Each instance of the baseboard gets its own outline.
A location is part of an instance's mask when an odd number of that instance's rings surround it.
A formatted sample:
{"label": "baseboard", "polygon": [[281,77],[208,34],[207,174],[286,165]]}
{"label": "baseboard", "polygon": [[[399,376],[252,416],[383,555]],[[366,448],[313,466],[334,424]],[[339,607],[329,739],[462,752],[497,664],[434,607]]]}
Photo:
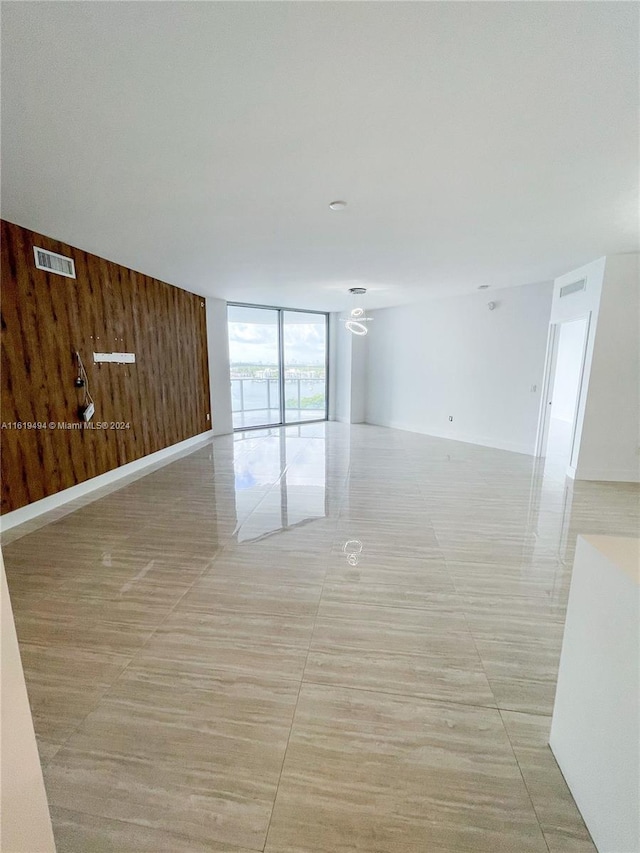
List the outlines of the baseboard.
{"label": "baseboard", "polygon": [[207,443],[213,436],[213,432],[210,430],[126,464],[74,486],[8,513],[0,517],[0,531],[4,532],[72,501],[131,476],[151,466],[156,465],[176,456],[192,451],[196,446]]}
{"label": "baseboard", "polygon": [[534,441],[530,446],[512,442],[502,442],[487,438],[458,433],[454,435],[432,430],[421,429],[413,425],[395,421],[391,421],[383,423],[366,420],[368,424],[406,431],[438,438],[464,443],[533,456],[535,455]]}
{"label": "baseboard", "polygon": [[579,480],[609,482],[624,482],[635,483],[640,482],[640,471],[637,467],[634,469],[613,469],[609,468],[595,469],[581,469],[579,466],[574,475],[574,479]]}

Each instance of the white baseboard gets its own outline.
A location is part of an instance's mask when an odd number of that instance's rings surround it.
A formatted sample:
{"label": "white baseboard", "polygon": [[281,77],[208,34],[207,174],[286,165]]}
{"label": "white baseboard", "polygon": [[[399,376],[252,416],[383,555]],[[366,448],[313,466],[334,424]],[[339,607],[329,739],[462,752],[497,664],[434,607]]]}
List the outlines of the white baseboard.
{"label": "white baseboard", "polygon": [[574,478],[578,480],[609,482],[626,482],[633,483],[640,482],[640,471],[637,467],[628,469],[613,469],[609,468],[595,469],[581,469],[578,465],[578,469],[575,471]]}
{"label": "white baseboard", "polygon": [[57,493],[10,512],[0,517],[0,531],[4,532],[70,502],[114,483],[174,457],[192,451],[196,446],[207,443],[213,436],[213,432],[210,430],[126,464]]}
{"label": "white baseboard", "polygon": [[513,442],[502,442],[487,438],[472,435],[462,434],[447,434],[443,431],[437,431],[420,428],[416,426],[395,421],[384,422],[375,422],[367,419],[366,423],[379,426],[406,431],[438,438],[470,444],[533,456],[535,455],[534,442],[529,446]]}

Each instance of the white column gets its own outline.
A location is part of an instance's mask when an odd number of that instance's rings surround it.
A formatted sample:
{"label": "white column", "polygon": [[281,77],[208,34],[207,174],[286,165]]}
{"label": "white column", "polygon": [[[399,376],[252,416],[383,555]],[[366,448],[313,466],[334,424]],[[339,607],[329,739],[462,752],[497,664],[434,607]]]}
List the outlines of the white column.
{"label": "white column", "polygon": [[208,350],[212,427],[214,435],[220,435],[232,433],[233,427],[227,318],[227,304],[224,300],[207,297],[206,303]]}

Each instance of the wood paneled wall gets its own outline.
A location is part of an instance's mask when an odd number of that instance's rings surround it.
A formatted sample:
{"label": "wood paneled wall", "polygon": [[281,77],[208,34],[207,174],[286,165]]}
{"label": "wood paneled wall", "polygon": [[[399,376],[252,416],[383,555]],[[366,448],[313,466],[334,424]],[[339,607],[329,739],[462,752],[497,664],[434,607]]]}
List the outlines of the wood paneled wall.
{"label": "wood paneled wall", "polygon": [[[210,412],[205,299],[188,292],[2,220],[1,270],[2,360],[1,435],[2,513],[11,511],[210,429]],[[92,424],[129,424],[129,429],[59,429],[58,423],[80,423],[77,411],[83,394],[73,385],[77,374],[75,351],[79,352],[88,373],[90,394],[96,402]],[[35,268],[33,245],[74,258],[77,278],[71,279]],[[93,351],[123,351],[136,353],[136,364],[93,363]],[[16,429],[17,423],[54,423],[56,428]]]}

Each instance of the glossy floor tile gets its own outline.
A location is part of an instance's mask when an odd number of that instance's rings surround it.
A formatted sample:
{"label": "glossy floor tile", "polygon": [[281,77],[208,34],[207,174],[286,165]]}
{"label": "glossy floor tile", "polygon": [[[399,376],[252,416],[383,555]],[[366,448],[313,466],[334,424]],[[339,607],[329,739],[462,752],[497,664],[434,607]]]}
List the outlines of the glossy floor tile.
{"label": "glossy floor tile", "polygon": [[498,711],[453,704],[444,705],[380,693],[303,684],[271,822],[267,850],[280,853],[303,850],[342,853],[359,849],[378,853],[384,851],[452,850],[545,853],[546,845]]}
{"label": "glossy floor tile", "polygon": [[548,745],[550,718],[545,716],[501,711],[501,715],[547,843],[551,853],[596,853],[596,849],[592,842]]}
{"label": "glossy floor tile", "polygon": [[266,851],[270,853],[593,853],[594,848],[547,744],[576,537],[580,533],[638,534],[640,491],[633,485],[571,482],[558,467],[522,455],[370,426],[329,423],[256,431],[221,437],[184,456],[51,513],[3,535],[3,552],[59,853],[178,853]]}
{"label": "glossy floor tile", "polygon": [[199,842],[228,843],[252,849],[263,848],[298,692],[299,682],[263,675],[216,669],[210,662],[169,661],[150,650],[136,659],[50,762],[46,771],[47,788],[52,804],[103,818],[142,823],[157,830],[181,833]]}
{"label": "glossy floor tile", "polygon": [[249,853],[248,849],[224,843],[213,842],[210,838],[203,842],[176,832],[158,830],[134,823],[104,818],[82,812],[54,807],[50,811],[56,830],[56,849],[74,853]]}

